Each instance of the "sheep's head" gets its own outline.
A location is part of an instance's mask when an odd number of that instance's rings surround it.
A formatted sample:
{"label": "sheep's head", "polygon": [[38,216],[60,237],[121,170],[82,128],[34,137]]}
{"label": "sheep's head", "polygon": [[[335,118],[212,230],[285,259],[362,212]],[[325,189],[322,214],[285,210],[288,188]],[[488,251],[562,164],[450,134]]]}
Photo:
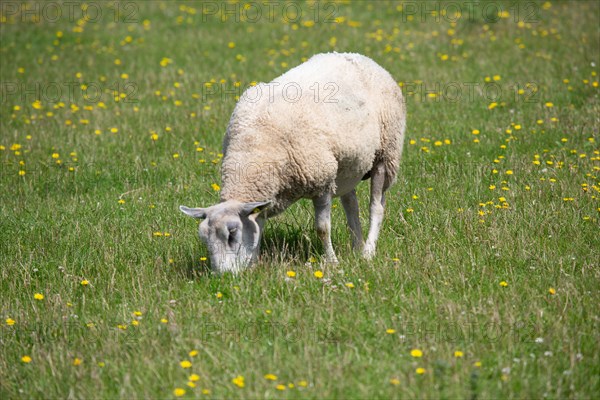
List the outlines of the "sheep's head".
{"label": "sheep's head", "polygon": [[258,257],[260,240],[264,223],[266,219],[263,212],[269,206],[271,202],[257,202],[243,203],[232,199],[207,208],[190,208],[180,205],[180,210],[185,214],[202,220],[199,226],[199,237],[208,247],[212,269],[218,273],[231,272],[238,272],[250,266]]}

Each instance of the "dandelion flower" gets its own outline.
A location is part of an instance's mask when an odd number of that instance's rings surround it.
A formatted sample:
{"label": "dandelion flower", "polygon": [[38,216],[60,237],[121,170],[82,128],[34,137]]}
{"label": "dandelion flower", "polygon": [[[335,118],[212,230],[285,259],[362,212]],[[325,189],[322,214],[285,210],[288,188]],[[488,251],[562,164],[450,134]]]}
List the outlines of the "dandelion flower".
{"label": "dandelion flower", "polygon": [[83,361],[79,358],[75,358],[73,361],[73,365],[75,366],[79,366],[82,362]]}
{"label": "dandelion flower", "polygon": [[26,355],[22,357],[21,360],[24,363],[29,363],[33,360],[32,359],[30,356]]}
{"label": "dandelion flower", "polygon": [[239,375],[238,376],[232,379],[232,383],[238,387],[240,388],[244,388],[245,386],[244,376]]}
{"label": "dandelion flower", "polygon": [[424,374],[426,373],[426,369],[424,368],[421,367],[417,368],[415,372],[420,375]]}
{"label": "dandelion flower", "polygon": [[501,281],[499,284],[501,285],[499,286],[506,287],[508,286],[508,283],[505,281]]}
{"label": "dandelion flower", "polygon": [[34,299],[40,301],[44,299],[44,295],[40,293],[35,293],[34,295]]}
{"label": "dandelion flower", "polygon": [[186,394],[186,390],[182,388],[177,388],[175,389],[174,389],[173,393],[175,397],[180,397]]}
{"label": "dandelion flower", "polygon": [[180,362],[180,366],[185,369],[187,369],[191,367],[192,365],[192,363],[188,360],[184,360]]}
{"label": "dandelion flower", "polygon": [[345,286],[351,289],[355,287],[355,285],[351,282],[349,282],[345,284]]}
{"label": "dandelion flower", "polygon": [[392,378],[391,380],[390,378],[390,382],[391,384],[396,386],[400,384],[400,380],[396,378]]}
{"label": "dandelion flower", "polygon": [[461,351],[458,350],[454,352],[454,357],[458,358],[462,358],[464,355],[465,354]]}
{"label": "dandelion flower", "polygon": [[552,295],[556,294],[556,290],[554,288],[550,287],[548,290],[548,292],[551,296]]}
{"label": "dandelion flower", "polygon": [[86,286],[89,285],[89,281],[85,279],[80,282],[82,286]]}
{"label": "dandelion flower", "polygon": [[192,357],[196,357],[198,355],[198,351],[197,350],[193,350],[189,352],[189,356]]}
{"label": "dandelion flower", "polygon": [[200,380],[200,376],[196,374],[191,374],[188,379],[192,382],[196,382]]}
{"label": "dandelion flower", "polygon": [[395,329],[392,329],[390,328],[386,330],[386,333],[389,334],[394,334],[396,332]]}
{"label": "dandelion flower", "polygon": [[11,326],[15,324],[16,322],[12,318],[8,318],[5,320],[6,324],[6,325]]}
{"label": "dandelion flower", "polygon": [[314,272],[314,276],[318,279],[324,278],[323,277],[323,272],[319,270]]}
{"label": "dandelion flower", "polygon": [[282,384],[278,384],[276,387],[276,389],[281,391],[286,390],[286,386]]}
{"label": "dandelion flower", "polygon": [[165,57],[163,57],[160,62],[160,66],[165,67],[170,64],[172,63],[172,59]]}
{"label": "dandelion flower", "polygon": [[413,357],[417,358],[422,357],[423,354],[421,350],[417,349],[412,349],[410,353],[412,357]]}
{"label": "dandelion flower", "polygon": [[473,366],[477,368],[480,368],[482,365],[481,361],[477,361],[473,363]]}
{"label": "dandelion flower", "polygon": [[265,376],[264,374],[264,379],[273,381],[277,380],[277,376],[273,374],[266,374]]}

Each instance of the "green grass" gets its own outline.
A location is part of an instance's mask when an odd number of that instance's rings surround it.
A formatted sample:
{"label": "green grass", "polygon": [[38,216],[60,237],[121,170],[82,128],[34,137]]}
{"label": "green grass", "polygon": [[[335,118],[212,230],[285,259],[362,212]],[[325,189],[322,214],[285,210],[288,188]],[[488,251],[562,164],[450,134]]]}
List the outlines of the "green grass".
{"label": "green grass", "polygon": [[[0,55],[2,102],[0,106],[0,276],[0,394],[2,398],[169,398],[176,388],[186,388],[185,398],[589,398],[600,391],[599,260],[600,175],[599,92],[600,5],[596,2],[483,2],[470,17],[466,10],[453,27],[448,19],[421,13],[424,3],[377,3],[323,3],[303,6],[303,19],[297,23],[281,21],[281,3],[270,23],[265,6],[258,22],[219,20],[225,6],[216,2],[217,16],[199,2],[123,2],[116,23],[112,3],[102,3],[104,17],[79,25],[67,15],[54,23],[43,17],[43,3],[30,2],[34,14],[17,14],[2,3]],[[341,263],[336,266],[321,265],[322,248],[313,230],[311,202],[303,200],[267,224],[260,265],[238,276],[207,274],[206,248],[197,240],[197,224],[180,213],[177,205],[206,206],[218,201],[220,142],[235,103],[234,82],[245,88],[253,81],[269,81],[314,54],[334,50],[364,53],[385,67],[404,87],[408,110],[408,130],[398,182],[389,190],[386,215],[376,258],[370,263],[353,254],[340,203],[333,210],[333,242]],[[487,3],[510,12],[498,21],[487,21],[482,9]],[[368,184],[358,186],[364,230],[367,226]],[[101,87],[103,105],[92,90],[87,101],[78,86]],[[485,97],[494,83],[502,90],[500,99]],[[186,386],[191,373],[199,375],[196,389]],[[240,389],[231,380],[242,375],[246,386]],[[112,89],[131,95],[114,101]],[[411,4],[419,11],[412,19],[406,13]],[[411,357],[411,349],[422,349],[423,357]],[[315,7],[320,10],[319,20],[312,26]],[[193,362],[188,370],[179,365],[184,359]],[[314,277],[315,270],[324,270],[324,280]],[[331,12],[338,22],[322,21]],[[130,13],[135,22],[122,21]],[[54,96],[57,84],[63,96]]]}

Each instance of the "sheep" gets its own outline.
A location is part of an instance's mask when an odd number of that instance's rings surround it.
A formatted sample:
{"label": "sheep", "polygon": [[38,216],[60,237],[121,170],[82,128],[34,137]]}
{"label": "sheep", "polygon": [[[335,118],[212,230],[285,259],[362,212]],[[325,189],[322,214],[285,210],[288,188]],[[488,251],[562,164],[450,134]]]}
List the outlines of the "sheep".
{"label": "sheep", "polygon": [[[221,202],[205,209],[180,206],[181,212],[203,221],[199,224],[199,236],[208,246],[212,269],[217,272],[238,272],[252,265],[258,258],[261,236],[266,219],[281,213],[300,198],[312,199],[315,211],[315,229],[324,246],[325,258],[328,263],[338,263],[331,241],[330,211],[333,197],[340,197],[351,234],[353,248],[369,260],[374,256],[384,213],[386,190],[395,182],[404,139],[406,112],[401,89],[388,72],[368,57],[353,53],[320,53],[268,83],[261,83],[246,90],[236,105],[228,125],[223,145]],[[355,188],[360,181],[371,178],[370,226],[367,238],[364,243],[359,218],[358,203]]]}

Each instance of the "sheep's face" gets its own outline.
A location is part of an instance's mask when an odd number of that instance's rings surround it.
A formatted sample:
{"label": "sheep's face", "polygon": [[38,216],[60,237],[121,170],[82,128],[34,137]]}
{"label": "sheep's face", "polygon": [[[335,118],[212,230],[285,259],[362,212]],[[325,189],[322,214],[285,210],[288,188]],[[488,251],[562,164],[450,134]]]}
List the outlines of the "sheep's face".
{"label": "sheep's face", "polygon": [[270,202],[262,202],[242,203],[234,200],[230,200],[207,208],[190,208],[180,205],[180,210],[185,214],[202,220],[199,226],[199,237],[208,247],[212,269],[217,273],[231,272],[236,273],[248,267],[258,258],[260,241],[265,218],[262,212],[269,206]]}

